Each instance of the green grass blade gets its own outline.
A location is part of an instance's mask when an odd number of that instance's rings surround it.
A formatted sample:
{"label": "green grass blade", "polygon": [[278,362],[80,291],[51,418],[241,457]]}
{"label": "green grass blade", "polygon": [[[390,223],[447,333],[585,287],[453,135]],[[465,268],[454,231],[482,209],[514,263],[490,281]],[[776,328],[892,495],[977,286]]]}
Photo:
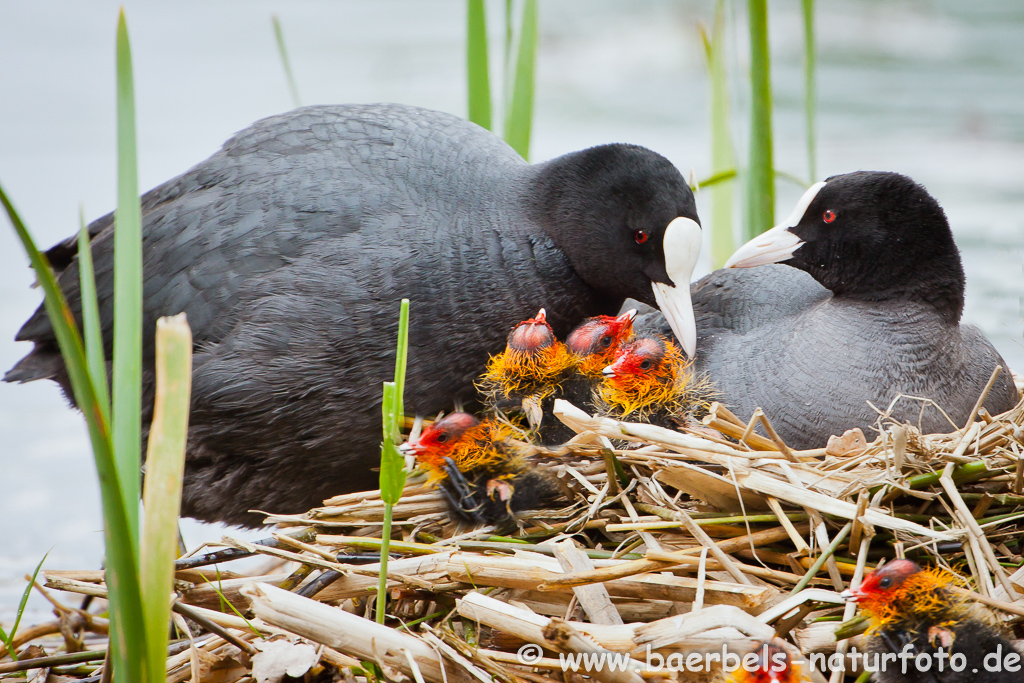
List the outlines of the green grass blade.
{"label": "green grass blade", "polygon": [[284,70],[288,86],[293,103],[295,107],[300,107],[301,103],[296,82],[294,76],[286,48],[283,32],[278,16],[275,13],[271,18],[279,54]]}
{"label": "green grass blade", "polygon": [[706,188],[721,184],[736,178],[738,174],[736,168],[730,168],[725,170],[715,173],[703,179],[697,181],[691,185],[691,190],[696,191],[701,188]]}
{"label": "green grass blade", "polygon": [[17,611],[15,620],[11,628],[10,633],[6,633],[0,628],[0,636],[7,648],[8,653],[13,661],[17,661],[17,654],[13,647],[13,643],[22,618],[27,605],[28,600],[42,566],[48,556],[48,551],[37,565],[21,597]]}
{"label": "green grass blade", "polygon": [[104,412],[105,422],[110,423],[110,403],[107,372],[94,275],[94,271],[88,230],[84,217],[84,212],[80,207],[80,229],[78,241],[80,288],[82,307],[83,333],[86,357],[91,378],[94,385],[100,409]]}
{"label": "green grass blade", "polygon": [[511,97],[505,121],[505,141],[525,159],[529,160],[529,151],[533,113],[535,70],[538,36],[538,0],[525,0],[522,21],[516,53],[516,65]]}
{"label": "green grass blade", "polygon": [[804,21],[805,77],[805,105],[807,133],[807,146],[809,177],[810,184],[816,183],[818,177],[817,173],[816,150],[816,47],[814,24],[815,20],[815,0],[802,0],[803,17]]}
{"label": "green grass blade", "polygon": [[[396,417],[396,427],[400,428],[404,422],[404,387],[406,374],[408,353],[409,311],[410,299],[401,299],[400,314],[396,355],[396,362],[394,383],[396,388],[395,404],[394,408]],[[400,434],[396,432],[393,436],[397,443],[400,439]]]}
{"label": "green grass blade", "polygon": [[122,8],[117,27],[117,129],[118,151],[118,204],[115,214],[114,249],[114,291],[112,419],[114,451],[126,510],[133,539],[139,537],[140,462],[141,436],[142,276],[141,219],[138,186],[133,76],[130,49],[124,13]]}
{"label": "green grass blade", "polygon": [[67,369],[75,401],[85,415],[99,480],[104,521],[104,536],[113,625],[118,635],[114,639],[114,669],[121,672],[119,680],[142,681],[142,637],[143,621],[138,572],[137,536],[132,533],[114,458],[110,429],[102,411],[88,369],[83,343],[76,326],[74,317],[45,257],[38,249],[6,194],[0,186],[0,200],[31,262],[44,295],[44,304]]}
{"label": "green grass blade", "polygon": [[409,299],[401,299],[394,382],[385,382],[383,388],[382,414],[383,424],[383,438],[381,454],[380,485],[381,497],[385,504],[381,551],[381,568],[378,588],[376,618],[378,623],[383,623],[386,605],[386,579],[391,531],[392,507],[399,501],[405,483],[404,458],[397,449],[401,436],[400,428],[404,421],[403,397],[408,353]]}
{"label": "green grass blade", "polygon": [[[145,525],[141,543],[140,574],[146,624],[146,645],[149,663],[162,663],[166,652],[170,611],[169,597],[173,588],[173,562],[177,555],[177,535],[190,401],[192,335],[184,313],[177,316],[160,318],[156,324],[155,355],[155,399],[152,426],[149,434],[147,452],[147,473],[144,490]],[[155,665],[148,668],[150,683],[162,683],[165,679],[164,667]]]}
{"label": "green grass blade", "polygon": [[399,425],[397,421],[397,389],[394,382],[384,382],[383,394],[382,414],[383,420],[383,437],[381,457],[380,480],[381,499],[388,504],[398,503],[404,483],[404,457],[397,451],[397,442],[400,438],[399,433]]}
{"label": "green grass blade", "polygon": [[492,129],[492,116],[491,89],[489,79],[488,44],[484,0],[467,0],[467,68],[468,90],[468,117],[470,121],[490,130]]}
{"label": "green grass blade", "polygon": [[734,202],[734,183],[722,181],[735,175],[735,160],[730,125],[730,103],[726,63],[725,40],[725,0],[717,0],[714,22],[710,36],[702,31],[708,63],[711,86],[711,112],[712,177],[716,182],[702,184],[715,186],[710,190],[711,200],[711,215],[710,228],[712,268],[720,268],[735,250],[733,206]]}
{"label": "green grass blade", "polygon": [[398,428],[396,421],[396,411],[397,389],[394,382],[384,382],[383,389],[382,415],[383,419],[383,438],[381,454],[380,483],[381,497],[385,505],[380,556],[380,568],[376,607],[376,621],[383,624],[386,606],[386,579],[391,530],[392,507],[399,500],[404,482],[404,459],[395,447],[394,436]]}
{"label": "green grass blade", "polygon": [[387,582],[387,567],[389,559],[393,504],[385,504],[383,523],[379,579],[376,606],[376,622],[383,625],[386,612]]}
{"label": "green grass blade", "polygon": [[774,224],[774,194],[772,124],[772,98],[770,80],[770,58],[768,41],[767,0],[748,0],[748,19],[750,35],[751,122],[747,195],[746,230],[743,238],[744,242],[769,228]]}

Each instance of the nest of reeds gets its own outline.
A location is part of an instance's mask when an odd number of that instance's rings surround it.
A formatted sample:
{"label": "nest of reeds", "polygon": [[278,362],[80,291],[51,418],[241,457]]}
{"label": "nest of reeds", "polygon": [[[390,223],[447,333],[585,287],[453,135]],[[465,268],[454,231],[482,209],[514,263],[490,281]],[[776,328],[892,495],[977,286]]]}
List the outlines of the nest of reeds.
{"label": "nest of reeds", "polygon": [[[960,597],[981,603],[1019,637],[1024,609],[1024,401],[998,417],[977,408],[968,424],[947,434],[926,434],[881,415],[873,442],[855,429],[821,449],[795,452],[780,440],[763,414],[744,424],[720,404],[712,404],[703,431],[682,432],[588,415],[561,401],[555,411],[578,435],[558,451],[534,448],[530,457],[560,479],[573,498],[565,507],[523,513],[512,531],[462,528],[452,520],[443,498],[423,476],[412,476],[394,510],[385,623],[373,622],[384,506],[377,491],[341,495],[302,515],[268,515],[278,530],[259,544],[223,538],[223,548],[178,560],[173,618],[177,632],[166,661],[167,681],[278,681],[286,673],[305,680],[387,680],[446,683],[496,680],[541,683],[589,678],[617,683],[655,678],[710,680],[721,672],[648,670],[649,657],[730,652],[741,655],[776,637],[800,663],[809,680],[825,680],[812,656],[846,654],[868,627],[838,595],[883,558],[908,557],[951,573]],[[59,654],[49,670],[66,678],[100,681],[107,622],[93,613],[68,606],[67,594],[106,597],[101,571],[46,571],[44,590],[56,607],[57,621],[21,630],[16,643]],[[565,671],[559,658],[582,653],[624,655],[622,670]],[[245,574],[232,570],[231,560],[257,555],[266,559],[265,569]],[[17,666],[4,655],[0,672]]]}

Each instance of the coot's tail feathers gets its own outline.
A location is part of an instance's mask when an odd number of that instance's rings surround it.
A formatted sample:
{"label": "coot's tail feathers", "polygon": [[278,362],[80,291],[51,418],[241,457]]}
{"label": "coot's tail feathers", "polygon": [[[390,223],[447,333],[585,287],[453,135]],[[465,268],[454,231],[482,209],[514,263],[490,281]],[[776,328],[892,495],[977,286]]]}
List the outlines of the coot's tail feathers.
{"label": "coot's tail feathers", "polygon": [[10,383],[24,383],[42,379],[51,379],[58,380],[65,373],[62,358],[56,350],[37,345],[35,349],[19,361],[3,375],[3,381]]}

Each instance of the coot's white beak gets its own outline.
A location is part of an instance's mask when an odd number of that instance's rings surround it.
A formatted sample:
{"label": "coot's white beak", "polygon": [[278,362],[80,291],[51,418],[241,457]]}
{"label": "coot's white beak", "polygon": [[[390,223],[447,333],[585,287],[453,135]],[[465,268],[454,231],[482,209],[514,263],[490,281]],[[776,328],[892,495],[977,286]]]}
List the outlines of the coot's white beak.
{"label": "coot's white beak", "polygon": [[803,217],[809,205],[826,182],[819,182],[809,188],[800,199],[790,216],[783,222],[749,241],[738,249],[723,265],[727,268],[745,268],[788,260],[804,242],[788,229],[796,226]]}
{"label": "coot's white beak", "polygon": [[655,298],[659,308],[668,321],[674,333],[688,356],[694,357],[696,349],[696,328],[690,295],[690,280],[701,248],[702,234],[700,226],[690,218],[678,217],[670,222],[666,229],[663,242],[666,272],[674,284],[670,285],[664,283],[652,282]]}

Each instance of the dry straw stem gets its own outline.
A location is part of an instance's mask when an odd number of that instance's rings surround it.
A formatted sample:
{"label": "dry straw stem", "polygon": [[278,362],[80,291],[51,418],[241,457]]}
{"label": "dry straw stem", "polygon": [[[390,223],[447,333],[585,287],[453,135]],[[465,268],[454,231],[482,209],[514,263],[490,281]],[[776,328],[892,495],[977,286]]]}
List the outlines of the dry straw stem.
{"label": "dry straw stem", "polygon": [[409,652],[426,679],[440,683],[469,683],[476,679],[461,667],[442,660],[430,645],[413,636],[313,600],[308,599],[269,585],[252,583],[242,589],[243,595],[249,599],[253,612],[260,621],[365,660],[376,662],[386,669],[399,670],[412,678],[413,669],[405,653]]}

